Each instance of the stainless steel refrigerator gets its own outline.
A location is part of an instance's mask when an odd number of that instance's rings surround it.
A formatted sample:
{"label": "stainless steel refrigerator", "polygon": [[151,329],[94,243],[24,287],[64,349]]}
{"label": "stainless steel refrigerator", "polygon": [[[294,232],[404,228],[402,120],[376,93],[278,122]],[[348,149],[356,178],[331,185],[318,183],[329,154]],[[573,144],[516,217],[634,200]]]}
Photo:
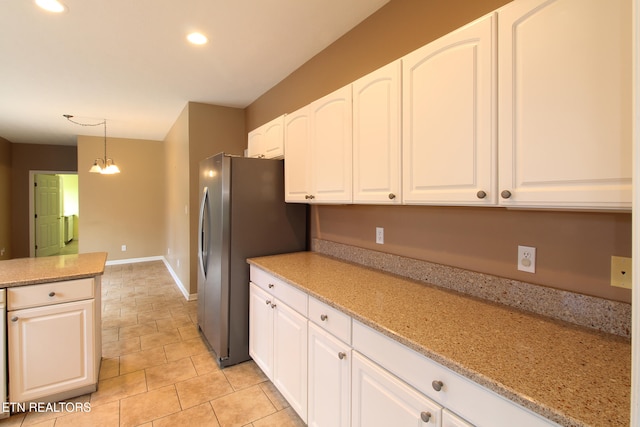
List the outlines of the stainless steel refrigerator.
{"label": "stainless steel refrigerator", "polygon": [[216,354],[219,365],[223,367],[239,363],[250,359],[248,345],[249,270],[246,258],[306,250],[307,246],[307,205],[287,204],[284,200],[284,174],[283,161],[238,157],[222,153],[200,161],[200,216],[198,238],[198,326],[207,341]]}

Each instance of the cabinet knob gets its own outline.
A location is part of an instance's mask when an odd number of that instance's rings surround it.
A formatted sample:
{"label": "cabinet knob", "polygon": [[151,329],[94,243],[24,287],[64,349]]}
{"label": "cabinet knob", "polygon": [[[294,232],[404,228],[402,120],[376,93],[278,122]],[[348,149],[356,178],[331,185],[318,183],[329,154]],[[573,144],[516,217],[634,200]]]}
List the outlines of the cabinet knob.
{"label": "cabinet knob", "polygon": [[480,191],[477,192],[477,198],[482,199],[486,198],[487,194],[485,191],[480,190]]}
{"label": "cabinet knob", "polygon": [[270,289],[274,287],[274,284],[270,283],[269,285],[268,283],[268,288],[270,288]]}
{"label": "cabinet knob", "polygon": [[321,314],[320,317],[321,321],[326,321],[328,317],[326,314]]}
{"label": "cabinet knob", "polygon": [[346,353],[342,352],[339,352],[338,355],[339,359],[341,359],[341,360],[346,358],[347,354],[346,356]]}
{"label": "cabinet knob", "polygon": [[271,304],[271,300],[266,300],[266,305],[270,305]]}
{"label": "cabinet knob", "polygon": [[275,304],[271,304],[271,308],[274,309],[272,308],[276,308],[277,305]]}
{"label": "cabinet knob", "polygon": [[510,198],[512,194],[511,192],[507,190],[503,190],[501,193],[501,197],[505,199],[509,199]]}
{"label": "cabinet knob", "polygon": [[315,198],[313,195],[305,195],[305,199],[310,200],[311,200]]}
{"label": "cabinet knob", "polygon": [[432,386],[435,391],[441,391],[444,385],[442,381],[438,380],[434,380],[432,383]]}
{"label": "cabinet knob", "polygon": [[12,322],[16,322],[18,321],[18,317],[17,316],[13,316],[11,319]]}
{"label": "cabinet knob", "polygon": [[48,297],[53,297],[55,296],[55,292],[53,291],[48,294],[50,296]]}
{"label": "cabinet knob", "polygon": [[392,193],[391,192],[388,196],[390,200],[391,199],[392,200],[396,198],[396,195]]}
{"label": "cabinet knob", "polygon": [[422,411],[420,415],[423,422],[428,423],[432,415],[431,413],[427,411]]}

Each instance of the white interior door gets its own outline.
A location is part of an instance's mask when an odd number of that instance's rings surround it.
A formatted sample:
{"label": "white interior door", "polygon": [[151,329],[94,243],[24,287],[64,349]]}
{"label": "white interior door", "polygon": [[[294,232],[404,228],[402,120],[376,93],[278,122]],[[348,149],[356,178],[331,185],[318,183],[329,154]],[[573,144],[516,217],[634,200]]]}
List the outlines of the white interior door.
{"label": "white interior door", "polygon": [[60,251],[60,231],[62,218],[62,214],[60,200],[60,179],[57,175],[35,174],[34,202],[34,209],[36,257],[54,255]]}

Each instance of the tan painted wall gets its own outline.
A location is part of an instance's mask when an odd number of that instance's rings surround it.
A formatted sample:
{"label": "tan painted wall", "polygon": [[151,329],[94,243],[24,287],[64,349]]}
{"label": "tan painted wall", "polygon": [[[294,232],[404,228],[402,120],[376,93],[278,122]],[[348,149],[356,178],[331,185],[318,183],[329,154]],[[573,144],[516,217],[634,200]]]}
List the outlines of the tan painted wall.
{"label": "tan painted wall", "polygon": [[[631,291],[609,287],[609,262],[612,255],[631,256],[631,214],[625,213],[546,212],[505,210],[501,208],[344,206],[315,206],[312,210],[312,235],[324,239],[464,268],[626,302],[630,301]],[[290,112],[427,43],[432,40],[505,4],[507,0],[392,0],[387,5],[301,67],[257,100],[246,109],[248,131],[283,113]],[[516,266],[517,244],[536,246],[538,253],[538,271],[535,275],[518,272]],[[374,244],[375,226],[385,226],[386,245],[382,246]]]}
{"label": "tan painted wall", "polygon": [[[89,173],[88,169],[96,157],[102,157],[104,150],[102,137],[79,136],[77,148],[78,158],[79,204],[79,232],[80,236],[79,249],[81,253],[101,251],[108,252],[108,260],[128,259],[163,255],[165,244],[165,167],[163,142],[158,141],[112,138],[108,139],[108,156],[113,158],[122,172],[116,175],[104,175]],[[127,245],[127,252],[121,252],[121,245]]]}
{"label": "tan painted wall", "polygon": [[164,255],[181,282],[188,290],[190,278],[189,267],[189,244],[190,240],[189,229],[189,173],[189,108],[187,104],[165,138],[164,145],[166,164],[166,204],[165,208],[166,218],[166,248],[162,248]]}
{"label": "tan painted wall", "polygon": [[245,114],[243,109],[226,107],[190,102],[188,105],[189,113],[189,233],[187,237],[192,237],[189,242],[190,252],[190,274],[189,289],[191,294],[197,294],[197,238],[199,214],[199,162],[203,159],[221,152],[237,155],[242,155],[247,143],[247,136],[245,132]]}
{"label": "tan painted wall", "polygon": [[11,212],[10,208],[11,204],[11,144],[8,140],[0,137],[0,260],[11,258]]}
{"label": "tan painted wall", "polygon": [[11,148],[11,231],[12,258],[30,257],[29,234],[30,217],[29,212],[29,171],[77,172],[77,156],[76,147],[70,146],[64,146],[33,144],[18,144],[12,143]]}

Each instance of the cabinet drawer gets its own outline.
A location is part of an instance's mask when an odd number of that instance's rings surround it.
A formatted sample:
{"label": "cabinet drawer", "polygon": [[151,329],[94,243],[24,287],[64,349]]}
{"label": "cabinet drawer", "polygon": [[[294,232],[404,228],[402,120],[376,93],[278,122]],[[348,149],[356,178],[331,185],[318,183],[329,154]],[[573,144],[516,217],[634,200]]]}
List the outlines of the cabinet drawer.
{"label": "cabinet drawer", "polygon": [[[448,408],[473,424],[481,426],[508,427],[515,425],[526,427],[558,426],[556,424],[469,380],[415,351],[357,321],[353,321],[353,348],[366,356],[441,405]],[[441,390],[437,392],[432,385],[434,381],[441,381]]]}
{"label": "cabinet drawer", "polygon": [[312,297],[309,297],[309,313],[308,318],[316,324],[344,342],[351,345],[351,317],[345,314]]}
{"label": "cabinet drawer", "polygon": [[307,303],[308,297],[306,293],[262,270],[251,265],[250,270],[250,280],[259,287],[286,304],[304,316],[307,317]]}
{"label": "cabinet drawer", "polygon": [[94,278],[82,279],[47,283],[43,284],[17,287],[7,289],[7,309],[12,310],[66,302],[94,298]]}

